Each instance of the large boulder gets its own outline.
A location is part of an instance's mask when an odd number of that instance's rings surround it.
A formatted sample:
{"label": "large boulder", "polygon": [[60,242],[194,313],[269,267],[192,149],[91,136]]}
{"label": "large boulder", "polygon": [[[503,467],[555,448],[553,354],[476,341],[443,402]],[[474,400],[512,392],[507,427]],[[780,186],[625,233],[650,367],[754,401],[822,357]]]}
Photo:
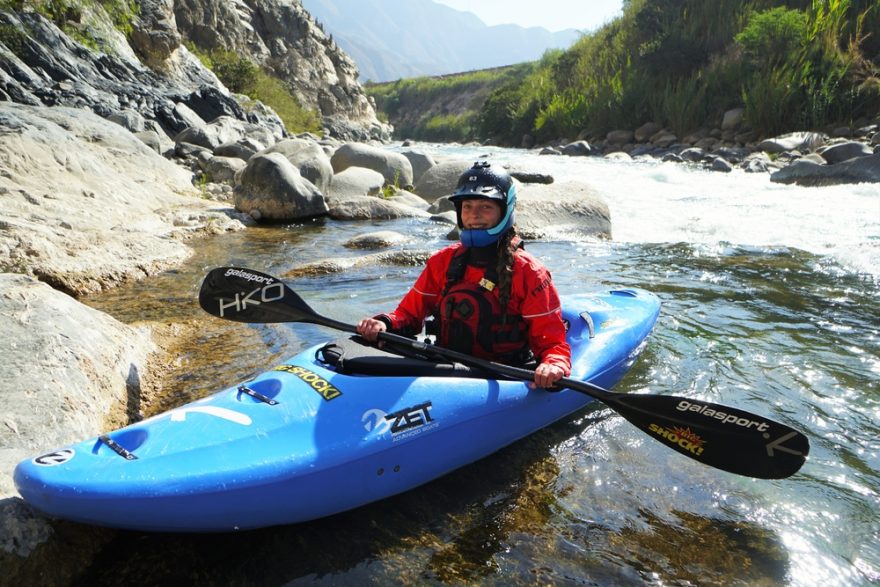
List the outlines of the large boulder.
{"label": "large boulder", "polygon": [[339,220],[366,220],[412,218],[428,218],[432,216],[423,210],[381,198],[368,196],[356,196],[338,200],[331,200],[329,214],[333,218]]}
{"label": "large boulder", "polygon": [[789,151],[803,151],[808,152],[813,151],[825,144],[826,136],[818,133],[806,132],[795,132],[764,140],[757,145],[757,149],[769,153],[774,154],[783,153]]}
{"label": "large boulder", "polygon": [[325,215],[329,211],[324,197],[317,187],[302,176],[297,168],[281,153],[257,154],[250,159],[240,176],[240,183],[234,188],[234,203],[237,210],[250,214],[256,220],[288,221]]}
{"label": "large boulder", "polygon": [[612,232],[610,212],[607,204],[598,192],[586,184],[572,181],[552,185],[531,184],[519,187],[517,195],[516,225],[525,238],[537,238],[556,235],[560,233],[573,232],[579,235],[606,239],[610,239]]}
{"label": "large boulder", "polygon": [[281,153],[299,170],[300,174],[314,184],[322,193],[327,194],[333,174],[333,169],[329,158],[319,144],[313,141],[299,138],[290,138],[278,142],[264,151],[264,153]]}
{"label": "large boulder", "polygon": [[409,160],[413,171],[413,184],[415,185],[420,179],[425,172],[436,164],[436,162],[433,157],[429,154],[411,150],[402,151],[402,155]]}
{"label": "large boulder", "polygon": [[413,186],[413,170],[410,161],[403,155],[384,149],[360,143],[347,143],[338,148],[330,159],[334,172],[338,173],[350,167],[363,167],[377,171],[383,175],[386,184],[401,187]]}
{"label": "large boulder", "polygon": [[874,153],[873,149],[864,143],[856,141],[847,141],[823,147],[816,151],[828,164],[834,164],[849,160],[854,158],[870,156]]}
{"label": "large boulder", "polygon": [[[1,273],[0,281],[0,357],[0,410],[3,420],[0,430],[0,499],[17,496],[12,477],[13,468],[20,460],[42,454],[95,435],[111,426],[121,426],[141,416],[140,395],[141,379],[149,354],[155,349],[148,331],[127,326],[107,315],[91,308],[33,278],[19,274]],[[3,506],[0,521],[0,549],[25,556],[52,533],[44,519],[33,517],[17,498],[0,501]]]}
{"label": "large boulder", "polygon": [[280,134],[264,127],[224,115],[214,119],[208,124],[192,126],[177,134],[174,138],[175,143],[188,143],[197,145],[213,151],[221,145],[246,139],[251,139],[265,145],[271,145],[282,138]]}
{"label": "large boulder", "polygon": [[3,162],[3,172],[0,176],[0,228],[0,271],[27,272],[60,289],[77,294],[89,293],[172,266],[187,258],[192,251],[181,241],[190,234],[212,225],[217,230],[243,228],[242,224],[200,197],[191,182],[191,174],[156,153],[129,131],[88,111],[63,107],[45,108],[0,101],[0,158]]}
{"label": "large boulder", "polygon": [[331,180],[327,198],[334,200],[340,200],[363,196],[378,196],[384,185],[384,177],[377,171],[360,167],[350,167],[334,175]]}
{"label": "large boulder", "polygon": [[832,165],[824,165],[805,159],[798,160],[771,175],[770,178],[773,183],[794,184],[805,186],[822,186],[868,182],[873,183],[880,183],[880,153],[869,156],[852,159]]}
{"label": "large boulder", "polygon": [[441,162],[427,170],[418,181],[413,190],[418,195],[430,203],[438,199],[452,194],[461,175],[471,167],[472,162],[465,160],[452,160]]}

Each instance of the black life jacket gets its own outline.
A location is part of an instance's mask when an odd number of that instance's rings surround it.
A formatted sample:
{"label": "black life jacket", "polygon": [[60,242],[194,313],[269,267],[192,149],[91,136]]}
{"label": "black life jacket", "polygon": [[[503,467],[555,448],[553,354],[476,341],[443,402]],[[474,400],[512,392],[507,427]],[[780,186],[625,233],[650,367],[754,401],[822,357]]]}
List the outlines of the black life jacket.
{"label": "black life jacket", "polygon": [[[478,357],[505,363],[523,365],[533,358],[528,345],[526,321],[521,316],[507,314],[494,290],[499,280],[495,261],[489,263],[479,284],[462,281],[470,258],[470,249],[466,248],[452,257],[446,275],[446,283],[440,298],[435,317],[437,341],[441,346]],[[511,247],[518,248],[524,246],[517,238]]]}

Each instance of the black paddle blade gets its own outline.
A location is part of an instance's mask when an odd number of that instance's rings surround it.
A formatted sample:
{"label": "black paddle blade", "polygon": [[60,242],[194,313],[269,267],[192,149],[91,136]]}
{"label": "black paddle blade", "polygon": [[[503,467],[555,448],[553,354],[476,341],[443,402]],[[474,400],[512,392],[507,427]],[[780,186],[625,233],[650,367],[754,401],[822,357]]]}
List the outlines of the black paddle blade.
{"label": "black paddle blade", "polygon": [[808,437],[785,425],[745,411],[723,405],[671,396],[610,394],[602,400],[626,419],[656,440],[686,456],[715,468],[746,476],[765,479],[781,479],[795,474],[805,462],[810,449]]}
{"label": "black paddle blade", "polygon": [[256,323],[303,322],[322,323],[321,317],[314,312],[297,294],[277,278],[251,269],[228,267],[220,267],[210,271],[203,281],[199,294],[199,304],[206,312],[217,317],[238,322]]}

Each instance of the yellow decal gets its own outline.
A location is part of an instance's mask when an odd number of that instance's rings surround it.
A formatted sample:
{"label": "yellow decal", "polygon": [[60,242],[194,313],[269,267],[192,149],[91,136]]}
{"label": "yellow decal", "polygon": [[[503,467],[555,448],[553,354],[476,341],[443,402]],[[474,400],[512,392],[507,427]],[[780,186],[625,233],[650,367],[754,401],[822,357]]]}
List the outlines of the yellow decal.
{"label": "yellow decal", "polygon": [[280,365],[272,370],[285,372],[295,375],[306,383],[311,387],[327,401],[334,399],[342,395],[341,391],[328,381],[317,374],[305,368],[291,365]]}
{"label": "yellow decal", "polygon": [[704,442],[701,437],[686,428],[677,427],[670,429],[654,424],[650,424],[649,429],[656,434],[671,443],[677,445],[698,457],[703,453],[704,447]]}

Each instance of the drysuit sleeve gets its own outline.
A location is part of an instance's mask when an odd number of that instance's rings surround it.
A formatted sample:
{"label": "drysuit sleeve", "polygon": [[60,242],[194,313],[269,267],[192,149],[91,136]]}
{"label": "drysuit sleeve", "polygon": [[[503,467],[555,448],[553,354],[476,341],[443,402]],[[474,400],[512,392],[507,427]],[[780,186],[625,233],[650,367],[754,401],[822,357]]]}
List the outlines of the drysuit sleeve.
{"label": "drysuit sleeve", "polygon": [[437,306],[446,280],[446,272],[453,255],[452,247],[448,247],[437,252],[428,259],[425,267],[410,290],[404,296],[396,309],[391,313],[377,315],[376,319],[384,321],[390,330],[406,335],[416,335],[422,330],[426,317],[432,314]]}
{"label": "drysuit sleeve", "polygon": [[562,319],[561,304],[558,293],[553,283],[549,271],[535,259],[527,256],[521,268],[521,279],[514,281],[522,287],[518,295],[522,296],[521,314],[528,326],[528,340],[530,349],[540,361],[561,367],[567,377],[571,371],[571,350],[566,340],[566,330]]}

